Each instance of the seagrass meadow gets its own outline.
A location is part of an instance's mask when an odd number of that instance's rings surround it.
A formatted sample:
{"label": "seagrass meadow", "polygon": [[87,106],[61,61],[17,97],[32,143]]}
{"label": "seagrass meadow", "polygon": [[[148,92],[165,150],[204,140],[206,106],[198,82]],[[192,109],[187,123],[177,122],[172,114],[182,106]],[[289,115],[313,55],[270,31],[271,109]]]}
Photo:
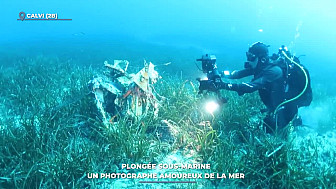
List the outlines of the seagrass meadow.
{"label": "seagrass meadow", "polygon": [[[138,120],[121,117],[114,130],[105,127],[100,118],[94,101],[87,86],[88,81],[94,76],[102,72],[102,68],[98,66],[89,66],[77,64],[70,59],[65,60],[53,56],[42,55],[38,56],[14,58],[12,66],[2,66],[0,72],[0,188],[175,188],[336,188],[336,152],[335,141],[336,111],[335,107],[330,107],[326,118],[318,121],[319,129],[310,128],[309,124],[294,128],[288,128],[290,134],[286,138],[265,134],[260,125],[263,115],[259,112],[263,107],[258,95],[254,93],[240,97],[233,92],[221,91],[229,101],[211,116],[204,111],[204,98],[198,94],[198,84],[196,80],[179,74],[159,73],[162,77],[155,85],[155,89],[163,98],[157,118],[150,114]],[[196,179],[194,183],[167,183],[145,184],[136,179],[89,179],[86,173],[126,172],[121,169],[121,164],[140,164],[143,163],[199,163],[212,165],[210,170],[197,170],[201,172],[230,173],[237,172],[245,174],[244,179]],[[311,106],[316,109],[322,104],[336,104],[336,98],[325,96],[332,93],[318,83],[313,84],[314,100]],[[133,174],[144,170],[131,170]],[[184,172],[192,172],[196,170],[184,170]]]}

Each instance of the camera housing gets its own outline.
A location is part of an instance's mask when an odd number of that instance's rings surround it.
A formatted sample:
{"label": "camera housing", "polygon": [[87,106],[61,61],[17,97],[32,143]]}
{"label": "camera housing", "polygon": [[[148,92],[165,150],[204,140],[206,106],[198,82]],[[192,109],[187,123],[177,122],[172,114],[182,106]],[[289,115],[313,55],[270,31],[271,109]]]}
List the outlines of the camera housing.
{"label": "camera housing", "polygon": [[208,73],[213,71],[216,70],[217,70],[216,60],[216,56],[214,55],[210,55],[210,57],[208,54],[204,55],[201,57],[203,58],[197,59],[197,61],[201,61],[202,63],[202,69],[203,73],[209,74]]}
{"label": "camera housing", "polygon": [[[228,102],[226,98],[221,96],[220,91],[220,87],[219,87],[222,82],[221,77],[217,68],[216,61],[216,57],[215,55],[211,55],[205,54],[200,59],[196,59],[196,61],[201,61],[202,63],[202,72],[206,74],[208,76],[205,79],[197,78],[197,80],[200,84],[199,89],[199,94],[204,94],[205,98],[213,99],[213,102],[215,102],[215,104],[220,106],[221,105]],[[206,93],[203,93],[203,91],[206,91]]]}
{"label": "camera housing", "polygon": [[[198,78],[197,79],[200,83],[200,89],[199,93],[201,93],[204,91],[202,90],[210,89],[215,92],[216,91],[218,90],[216,84],[220,83],[221,81],[221,77],[217,69],[216,61],[216,57],[215,55],[211,55],[205,54],[200,59],[196,59],[196,61],[201,61],[202,63],[202,72],[206,74],[207,76],[207,78],[206,79],[202,79]],[[209,87],[211,86],[215,86],[213,87]]]}

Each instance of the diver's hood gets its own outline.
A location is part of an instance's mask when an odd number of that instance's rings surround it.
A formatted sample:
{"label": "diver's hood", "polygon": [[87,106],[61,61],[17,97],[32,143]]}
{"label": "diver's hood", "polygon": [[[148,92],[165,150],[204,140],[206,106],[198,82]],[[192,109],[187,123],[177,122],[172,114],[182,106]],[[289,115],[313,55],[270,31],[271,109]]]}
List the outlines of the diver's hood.
{"label": "diver's hood", "polygon": [[268,47],[270,46],[263,44],[265,43],[257,42],[252,45],[251,46],[248,51],[248,53],[255,55],[255,56],[261,58],[259,57],[264,57],[268,56]]}

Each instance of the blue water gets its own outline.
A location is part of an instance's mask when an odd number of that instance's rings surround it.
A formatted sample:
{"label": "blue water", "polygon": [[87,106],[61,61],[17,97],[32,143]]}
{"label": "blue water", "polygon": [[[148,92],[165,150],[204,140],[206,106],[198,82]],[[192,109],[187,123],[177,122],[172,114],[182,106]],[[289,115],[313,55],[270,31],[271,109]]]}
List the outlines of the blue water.
{"label": "blue water", "polygon": [[[245,52],[249,45],[257,41],[261,41],[270,45],[270,52],[276,52],[279,46],[283,44],[288,45],[296,55],[307,55],[301,60],[311,71],[312,78],[319,77],[318,74],[332,75],[336,66],[336,13],[336,2],[331,0],[315,1],[289,1],[278,1],[260,0],[254,1],[242,0],[234,1],[212,0],[208,1],[194,0],[149,0],[145,1],[133,0],[92,1],[88,0],[80,1],[3,1],[1,2],[0,41],[0,56],[1,64],[8,64],[8,55],[27,56],[52,54],[56,56],[76,59],[83,64],[101,64],[103,60],[120,58],[139,61],[145,58],[159,63],[169,61],[178,62],[177,66],[172,63],[172,68],[188,72],[194,63],[194,59],[200,57],[202,53],[213,53],[217,55],[219,66],[235,69],[241,68],[245,59]],[[59,18],[73,19],[71,21],[25,21],[17,20],[21,11],[28,13],[57,13]]]}

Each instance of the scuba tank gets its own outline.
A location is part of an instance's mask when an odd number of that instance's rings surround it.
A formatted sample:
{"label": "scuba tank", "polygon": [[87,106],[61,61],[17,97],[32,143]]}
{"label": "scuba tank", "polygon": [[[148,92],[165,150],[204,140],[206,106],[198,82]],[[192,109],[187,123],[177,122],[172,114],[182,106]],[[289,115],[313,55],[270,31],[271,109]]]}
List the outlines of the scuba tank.
{"label": "scuba tank", "polygon": [[284,75],[285,81],[285,101],[279,104],[273,113],[277,113],[280,107],[288,103],[295,103],[298,107],[309,106],[312,101],[312,91],[311,87],[309,71],[301,64],[299,58],[291,55],[287,48],[283,45],[279,50],[278,54],[273,54],[271,59],[276,60],[275,64],[279,66],[282,70]]}

